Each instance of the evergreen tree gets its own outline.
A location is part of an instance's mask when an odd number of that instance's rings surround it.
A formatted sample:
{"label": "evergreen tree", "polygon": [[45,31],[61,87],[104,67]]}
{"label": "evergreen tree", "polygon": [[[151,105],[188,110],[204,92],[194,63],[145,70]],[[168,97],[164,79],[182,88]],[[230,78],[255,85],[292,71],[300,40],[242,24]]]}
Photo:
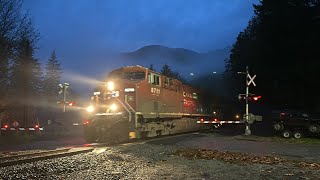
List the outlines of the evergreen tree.
{"label": "evergreen tree", "polygon": [[34,50],[29,40],[23,38],[19,44],[19,52],[18,56],[14,61],[12,74],[11,93],[11,98],[15,111],[16,112],[12,114],[16,117],[15,118],[23,120],[23,126],[28,126],[31,120],[35,118],[35,108],[34,106],[41,102],[41,96],[42,82],[41,78],[42,74],[39,62],[33,58],[33,54]]}
{"label": "evergreen tree", "polygon": [[154,71],[153,63],[152,65],[151,63],[149,69],[153,71]]}
{"label": "evergreen tree", "polygon": [[79,103],[80,101],[81,96],[75,91],[74,90],[72,87],[69,87],[67,91],[67,101],[72,102]]}
{"label": "evergreen tree", "polygon": [[172,77],[173,73],[171,69],[168,64],[164,64],[161,70],[161,74],[166,75],[164,76]]}
{"label": "evergreen tree", "polygon": [[10,67],[12,59],[16,56],[17,52],[17,43],[16,43],[21,36],[21,32],[22,32],[26,29],[31,29],[28,18],[28,14],[22,14],[22,0],[1,0],[0,3],[0,62],[0,105],[9,103],[7,97],[8,88],[10,81]]}
{"label": "evergreen tree", "polygon": [[44,92],[47,100],[52,103],[56,103],[56,102],[58,99],[58,93],[59,89],[58,84],[59,84],[62,72],[61,70],[61,66],[57,59],[55,51],[53,51],[50,58],[49,58],[45,69],[46,71],[44,83],[45,85]]}
{"label": "evergreen tree", "polygon": [[180,80],[181,82],[186,83],[188,82],[177,72],[174,71],[173,72],[168,64],[164,64],[160,72],[162,74],[168,77],[169,77]]}
{"label": "evergreen tree", "polygon": [[320,96],[315,96],[317,93],[315,87],[319,87],[319,81],[314,81],[314,79],[320,79],[318,71],[320,54],[319,52],[320,46],[320,24],[317,17],[320,17],[320,0],[294,0],[274,1],[262,0],[259,5],[254,5],[255,10],[255,14],[244,31],[240,32],[235,43],[232,48],[230,57],[226,61],[226,74],[230,81],[233,89],[240,93],[244,92],[245,77],[237,74],[238,71],[244,71],[247,64],[250,68],[252,73],[257,74],[257,79],[255,80],[257,87],[253,88],[255,94],[261,94],[265,103],[275,105],[308,108],[315,111],[320,100]]}

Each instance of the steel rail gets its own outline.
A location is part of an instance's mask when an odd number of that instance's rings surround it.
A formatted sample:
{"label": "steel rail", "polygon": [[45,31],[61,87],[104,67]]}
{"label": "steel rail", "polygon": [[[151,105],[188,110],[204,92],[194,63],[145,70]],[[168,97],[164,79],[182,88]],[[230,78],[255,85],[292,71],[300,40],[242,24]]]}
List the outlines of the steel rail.
{"label": "steel rail", "polygon": [[70,156],[83,153],[92,152],[95,148],[104,147],[124,146],[128,146],[138,144],[142,144],[154,141],[176,137],[182,136],[190,134],[194,134],[196,132],[185,132],[187,133],[182,133],[176,134],[169,136],[156,137],[144,139],[137,140],[129,142],[125,142],[113,144],[107,143],[96,143],[88,144],[88,146],[82,147],[84,146],[80,146],[69,148],[63,148],[55,150],[51,150],[40,152],[31,153],[16,155],[8,156],[4,157],[0,157],[0,167],[4,167],[22,164],[34,162],[42,160],[54,159],[55,158]]}
{"label": "steel rail", "polygon": [[42,152],[31,153],[18,155],[9,156],[0,158],[0,167],[12,166],[13,165],[28,163],[43,160],[52,159],[61,157],[72,156],[77,154],[91,152],[95,148],[91,147],[82,147],[82,149],[72,148],[67,148],[55,150],[51,150]]}

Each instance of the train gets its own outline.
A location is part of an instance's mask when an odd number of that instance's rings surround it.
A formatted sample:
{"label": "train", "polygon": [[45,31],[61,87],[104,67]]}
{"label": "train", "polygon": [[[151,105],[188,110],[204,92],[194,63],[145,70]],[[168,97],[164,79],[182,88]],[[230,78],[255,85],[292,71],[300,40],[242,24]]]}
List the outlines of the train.
{"label": "train", "polygon": [[142,66],[125,66],[111,71],[107,76],[106,81],[99,86],[93,94],[91,98],[91,104],[87,109],[91,114],[89,118],[84,122],[84,137],[89,142],[112,142],[112,143],[129,141],[130,140],[182,133],[201,130],[206,127],[198,125],[197,120],[204,119],[208,120],[216,117],[215,113],[211,113],[205,112],[205,108],[199,99],[200,95],[200,90],[184,83],[179,80],[162,74]]}

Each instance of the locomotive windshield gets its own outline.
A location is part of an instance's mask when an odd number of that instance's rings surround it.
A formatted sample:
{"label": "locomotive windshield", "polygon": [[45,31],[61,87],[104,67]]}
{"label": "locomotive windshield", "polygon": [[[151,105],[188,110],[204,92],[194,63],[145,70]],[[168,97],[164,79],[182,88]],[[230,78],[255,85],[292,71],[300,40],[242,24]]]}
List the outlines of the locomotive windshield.
{"label": "locomotive windshield", "polygon": [[122,79],[135,80],[144,80],[145,78],[145,72],[140,72],[142,71],[136,72],[127,72],[115,71],[111,73],[110,73],[108,77],[111,78],[118,78]]}
{"label": "locomotive windshield", "polygon": [[123,75],[124,80],[125,79],[134,80],[144,80],[145,78],[145,72],[125,72]]}

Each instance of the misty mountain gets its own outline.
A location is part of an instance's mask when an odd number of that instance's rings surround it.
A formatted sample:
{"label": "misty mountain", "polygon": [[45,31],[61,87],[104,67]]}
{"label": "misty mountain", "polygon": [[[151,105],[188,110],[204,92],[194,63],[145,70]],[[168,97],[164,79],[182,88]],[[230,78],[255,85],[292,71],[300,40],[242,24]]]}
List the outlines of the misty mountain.
{"label": "misty mountain", "polygon": [[152,45],[148,46],[145,46],[133,52],[125,53],[124,54],[126,57],[131,58],[138,60],[145,61],[149,62],[155,59],[172,62],[173,63],[183,64],[184,63],[190,63],[195,59],[201,58],[199,53],[198,53],[194,51],[182,48],[171,48],[159,45]]}
{"label": "misty mountain", "polygon": [[[224,70],[224,60],[228,57],[231,48],[229,47],[222,49],[215,50],[204,53],[200,53],[192,50],[181,48],[173,48],[157,45],[151,45],[149,46],[145,46],[136,50],[136,51],[120,53],[117,52],[113,53],[91,54],[87,57],[81,57],[83,58],[90,59],[90,61],[80,61],[79,63],[73,64],[73,68],[79,69],[82,67],[88,67],[88,71],[84,72],[87,75],[83,75],[83,72],[76,72],[68,71],[64,73],[63,80],[72,82],[72,86],[79,91],[80,94],[90,92],[100,83],[103,83],[108,73],[117,68],[127,66],[140,65],[146,67],[150,67],[150,64],[153,64],[155,70],[160,71],[163,65],[166,63],[170,66],[172,70],[178,72],[182,77],[190,82],[199,82],[204,78],[210,78],[210,80],[215,82],[210,84],[218,84],[221,78],[221,74]],[[189,75],[193,72],[193,76]],[[211,72],[218,72],[214,74]],[[216,87],[222,87],[220,86],[215,86]]]}
{"label": "misty mountain", "polygon": [[227,47],[223,49],[215,50],[204,53],[200,53],[192,50],[181,48],[170,48],[165,46],[157,45],[151,45],[149,46],[145,46],[135,51],[122,54],[121,62],[127,63],[131,65],[140,65],[149,67],[151,63],[158,72],[161,68],[166,62],[174,71],[180,72],[179,73],[184,76],[190,76],[190,73],[197,75],[202,75],[214,72],[220,73],[224,71],[224,61],[229,55],[231,47]]}

